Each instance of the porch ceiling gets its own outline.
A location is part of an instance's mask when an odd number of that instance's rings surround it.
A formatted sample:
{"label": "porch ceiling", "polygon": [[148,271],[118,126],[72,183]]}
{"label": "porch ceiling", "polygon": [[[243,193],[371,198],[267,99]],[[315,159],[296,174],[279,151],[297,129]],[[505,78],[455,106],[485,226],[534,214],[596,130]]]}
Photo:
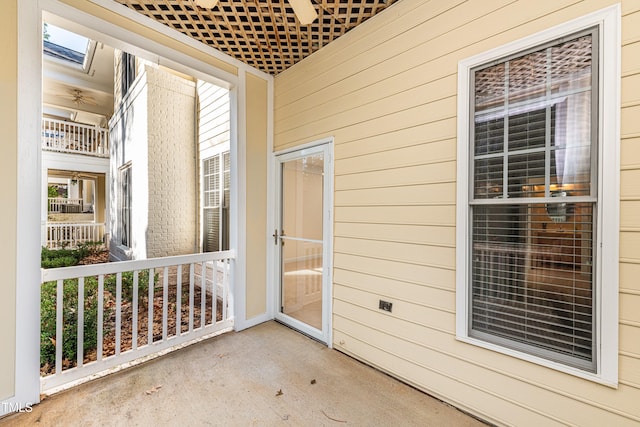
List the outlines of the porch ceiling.
{"label": "porch ceiling", "polygon": [[113,0],[181,32],[194,39],[211,46],[247,64],[273,75],[278,74],[336,39],[399,0],[311,0],[318,14],[317,18],[311,25],[301,26],[287,0],[222,0],[212,9],[204,9],[195,5],[194,0]]}

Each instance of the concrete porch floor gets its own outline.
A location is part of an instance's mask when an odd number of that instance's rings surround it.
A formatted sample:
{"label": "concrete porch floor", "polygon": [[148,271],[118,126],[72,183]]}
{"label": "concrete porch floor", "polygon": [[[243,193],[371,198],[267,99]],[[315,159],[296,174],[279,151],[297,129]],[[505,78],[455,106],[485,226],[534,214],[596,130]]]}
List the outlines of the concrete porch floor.
{"label": "concrete porch floor", "polygon": [[79,386],[48,398],[33,408],[33,412],[13,415],[0,420],[1,426],[158,426],[162,425],[191,426],[320,426],[343,425],[378,426],[482,426],[481,422],[337,351],[331,349],[275,322],[268,322],[239,333],[230,333],[201,342],[146,363]]}

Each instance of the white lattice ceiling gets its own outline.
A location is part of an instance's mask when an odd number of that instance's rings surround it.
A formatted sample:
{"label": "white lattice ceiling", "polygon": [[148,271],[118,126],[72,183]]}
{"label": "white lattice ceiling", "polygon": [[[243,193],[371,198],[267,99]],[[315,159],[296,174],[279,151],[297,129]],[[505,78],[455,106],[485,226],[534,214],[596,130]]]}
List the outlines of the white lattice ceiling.
{"label": "white lattice ceiling", "polygon": [[245,63],[274,75],[279,73],[316,51],[399,0],[312,0],[314,6],[319,16],[311,25],[301,26],[288,2],[284,0],[222,0],[212,9],[204,9],[196,5],[193,0],[114,0],[140,13],[150,17],[195,39],[212,46]]}

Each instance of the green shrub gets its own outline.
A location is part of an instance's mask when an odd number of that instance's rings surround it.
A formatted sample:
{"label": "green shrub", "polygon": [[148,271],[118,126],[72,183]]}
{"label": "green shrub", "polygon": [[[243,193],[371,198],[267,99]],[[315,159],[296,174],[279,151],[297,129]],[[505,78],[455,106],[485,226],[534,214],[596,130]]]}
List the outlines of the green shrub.
{"label": "green shrub", "polygon": [[[41,290],[41,366],[48,364],[52,367],[55,363],[56,340],[56,311],[57,281],[43,283]],[[77,356],[78,304],[78,279],[69,279],[63,281],[63,330],[62,357],[71,361],[75,361]],[[84,337],[83,350],[85,355],[97,348],[98,308],[98,281],[96,277],[91,276],[84,279]],[[109,300],[115,301],[117,276],[114,274],[105,276],[104,281],[105,299],[103,319],[108,320],[116,309],[105,302]],[[133,293],[133,272],[123,272],[122,277],[122,302],[132,301]],[[139,297],[145,301],[149,285],[149,270],[140,271],[138,281]],[[105,324],[104,335],[108,332]]]}
{"label": "green shrub", "polygon": [[[41,290],[41,366],[47,364],[51,365],[55,364],[56,341],[56,315],[57,281],[43,283]],[[62,357],[71,361],[75,361],[77,356],[78,306],[78,279],[69,279],[63,281],[63,328]],[[86,277],[84,285],[84,335],[83,350],[85,354],[97,348],[97,331],[98,305],[97,301],[98,283],[95,277]],[[105,308],[104,313],[105,319],[110,315],[112,308]]]}
{"label": "green shrub", "polygon": [[83,257],[79,250],[63,249],[54,250],[43,247],[41,253],[41,268],[57,268],[77,265]]}

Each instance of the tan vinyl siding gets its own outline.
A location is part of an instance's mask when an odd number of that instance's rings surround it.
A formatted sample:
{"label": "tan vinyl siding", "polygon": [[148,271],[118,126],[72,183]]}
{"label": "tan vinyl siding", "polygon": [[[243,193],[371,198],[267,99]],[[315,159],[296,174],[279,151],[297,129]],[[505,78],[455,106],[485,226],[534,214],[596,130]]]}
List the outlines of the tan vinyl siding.
{"label": "tan vinyl siding", "polygon": [[[607,0],[525,1],[489,1],[403,0],[331,45],[275,78],[275,150],[279,150],[333,135],[335,143],[333,346],[499,425],[634,425],[640,421],[640,291],[640,152],[640,4],[631,0],[622,2],[622,48],[620,298],[619,388],[615,389],[455,340],[455,241],[457,64],[460,60],[590,13],[615,3]],[[391,315],[377,309],[379,298],[394,302]]]}
{"label": "tan vinyl siding", "polygon": [[[17,55],[17,0],[3,2],[3,11],[0,25],[4,47],[2,52],[5,59],[0,66],[0,90],[4,99],[0,106],[0,115],[3,131],[3,142],[0,146],[0,176],[4,185],[3,196],[7,201],[7,206],[17,206],[17,143],[18,139],[16,107],[17,103],[17,69],[16,65]],[[17,217],[15,209],[3,209],[0,215],[0,235],[3,241],[0,247],[0,265],[3,277],[0,285],[0,343],[0,401],[13,396],[15,391],[16,310],[15,304],[16,298],[16,229]]]}
{"label": "tan vinyl siding", "polygon": [[246,74],[246,103],[247,115],[246,132],[247,148],[246,169],[247,173],[246,184],[246,231],[249,241],[246,252],[246,319],[250,319],[267,312],[266,302],[267,298],[266,289],[266,238],[267,234],[266,223],[267,190],[265,178],[267,174],[267,156],[268,82],[252,74]]}

